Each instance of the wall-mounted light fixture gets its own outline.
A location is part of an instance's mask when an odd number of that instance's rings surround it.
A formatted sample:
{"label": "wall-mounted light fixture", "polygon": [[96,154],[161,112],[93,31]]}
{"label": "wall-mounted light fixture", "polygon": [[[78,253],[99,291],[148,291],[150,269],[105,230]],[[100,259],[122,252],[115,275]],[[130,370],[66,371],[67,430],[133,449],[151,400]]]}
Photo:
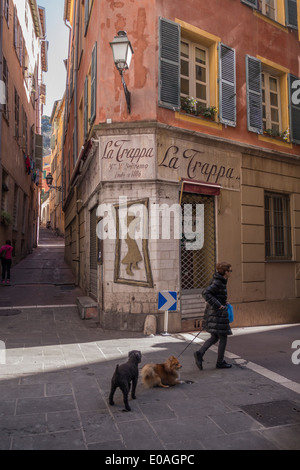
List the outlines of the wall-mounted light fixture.
{"label": "wall-mounted light fixture", "polygon": [[130,114],[131,110],[131,104],[130,93],[127,88],[123,75],[125,70],[129,68],[131,60],[133,53],[133,49],[125,31],[119,31],[110,44],[113,52],[113,56],[115,65],[121,76],[122,83],[124,90],[127,106],[128,113]]}
{"label": "wall-mounted light fixture", "polygon": [[52,185],[53,181],[53,177],[51,173],[48,173],[47,177],[46,175],[46,182],[50,189],[54,189],[60,191],[62,191],[62,187],[60,186],[54,186]]}

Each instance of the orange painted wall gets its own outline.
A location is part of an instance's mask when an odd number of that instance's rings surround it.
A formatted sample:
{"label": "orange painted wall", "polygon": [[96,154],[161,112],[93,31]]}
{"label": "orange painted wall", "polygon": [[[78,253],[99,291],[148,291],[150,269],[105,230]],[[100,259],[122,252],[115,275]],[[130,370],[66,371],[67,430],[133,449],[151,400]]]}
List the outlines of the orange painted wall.
{"label": "orange painted wall", "polygon": [[[246,79],[245,54],[255,56],[259,55],[284,67],[296,76],[300,76],[298,31],[271,24],[239,1],[225,0],[174,0],[170,1],[160,0],[125,0],[121,1],[107,0],[102,1],[94,0],[87,34],[83,41],[83,52],[78,73],[78,105],[84,89],[84,81],[91,59],[92,48],[97,40],[97,99],[95,124],[105,123],[107,118],[115,122],[133,122],[153,120],[177,127],[205,133],[259,147],[294,154],[299,154],[298,146],[279,145],[276,141],[265,142],[260,140],[257,134],[247,131]],[[158,106],[158,20],[159,16],[174,21],[178,19],[219,37],[222,43],[236,49],[237,101],[237,124],[235,128],[222,126],[222,129],[214,129],[201,124],[200,120],[195,123],[178,119],[175,112]],[[132,112],[128,115],[120,76],[114,65],[110,43],[119,30],[125,30],[133,46],[134,53],[130,68],[125,74],[125,80],[131,95]],[[72,149],[72,131],[67,134],[66,149]],[[69,120],[69,130],[72,130],[74,115],[72,102]]]}

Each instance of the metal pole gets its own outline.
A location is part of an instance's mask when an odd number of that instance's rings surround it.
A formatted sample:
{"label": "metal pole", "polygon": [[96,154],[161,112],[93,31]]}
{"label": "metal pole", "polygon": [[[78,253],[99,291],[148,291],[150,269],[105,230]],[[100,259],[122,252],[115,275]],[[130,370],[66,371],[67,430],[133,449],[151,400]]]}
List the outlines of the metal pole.
{"label": "metal pole", "polygon": [[170,312],[166,311],[165,310],[164,317],[164,333],[161,334],[164,336],[169,336],[170,334],[168,332],[168,313]]}

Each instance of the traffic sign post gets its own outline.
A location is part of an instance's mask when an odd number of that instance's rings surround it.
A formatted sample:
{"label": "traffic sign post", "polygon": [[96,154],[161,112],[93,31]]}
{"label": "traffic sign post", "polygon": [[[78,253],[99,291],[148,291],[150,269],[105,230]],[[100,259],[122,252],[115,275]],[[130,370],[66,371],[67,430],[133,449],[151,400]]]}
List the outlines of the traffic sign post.
{"label": "traffic sign post", "polygon": [[168,315],[169,311],[175,311],[177,308],[177,292],[175,291],[161,291],[160,293],[159,291],[158,302],[158,310],[161,310],[165,312],[164,319],[164,331],[163,335],[169,335],[168,330]]}

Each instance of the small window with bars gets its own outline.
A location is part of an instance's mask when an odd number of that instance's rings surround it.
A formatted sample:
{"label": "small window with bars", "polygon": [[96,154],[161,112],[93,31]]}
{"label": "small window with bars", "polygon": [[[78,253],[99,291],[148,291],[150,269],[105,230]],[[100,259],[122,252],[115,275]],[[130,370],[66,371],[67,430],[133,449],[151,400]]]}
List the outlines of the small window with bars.
{"label": "small window with bars", "polygon": [[291,235],[290,210],[290,199],[288,195],[276,193],[271,193],[265,192],[265,252],[266,260],[289,260],[292,258]]}

